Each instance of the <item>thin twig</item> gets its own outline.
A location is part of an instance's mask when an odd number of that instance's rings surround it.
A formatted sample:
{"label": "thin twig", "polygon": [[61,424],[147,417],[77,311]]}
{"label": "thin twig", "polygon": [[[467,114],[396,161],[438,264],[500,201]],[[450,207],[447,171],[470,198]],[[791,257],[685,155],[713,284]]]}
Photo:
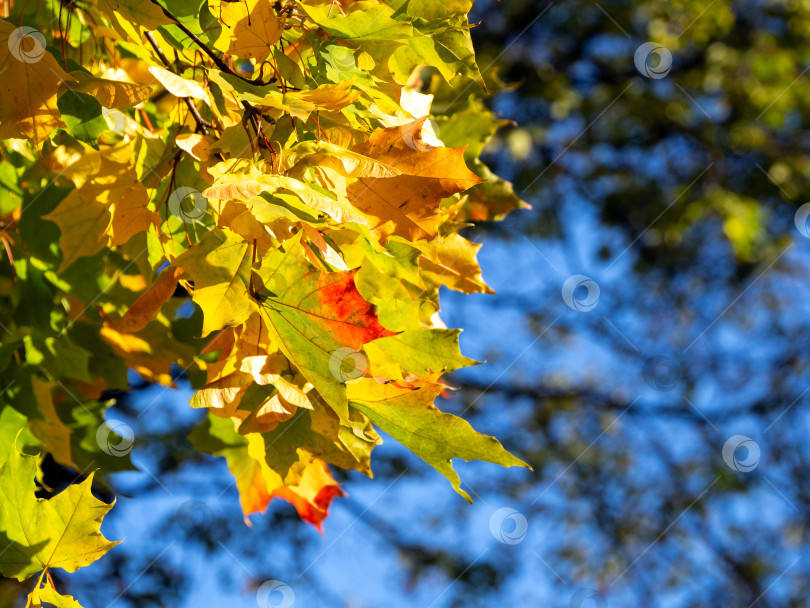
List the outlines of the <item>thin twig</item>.
{"label": "thin twig", "polygon": [[[203,119],[193,102],[188,96],[180,98],[184,101],[195,120],[197,125],[197,130],[202,132],[204,135],[208,135],[208,128],[212,126],[212,125]],[[147,31],[144,35],[154,49],[160,59],[169,70],[173,72],[172,66],[155,39],[152,33]]]}
{"label": "thin twig", "polygon": [[230,68],[224,60],[220,57],[198,37],[183,24],[170,12],[155,0],[149,0],[154,4],[159,7],[166,16],[185,34],[195,42],[211,59],[219,69],[248,83],[257,86],[263,86],[275,82],[274,76],[267,81],[255,80],[251,80],[240,75]]}

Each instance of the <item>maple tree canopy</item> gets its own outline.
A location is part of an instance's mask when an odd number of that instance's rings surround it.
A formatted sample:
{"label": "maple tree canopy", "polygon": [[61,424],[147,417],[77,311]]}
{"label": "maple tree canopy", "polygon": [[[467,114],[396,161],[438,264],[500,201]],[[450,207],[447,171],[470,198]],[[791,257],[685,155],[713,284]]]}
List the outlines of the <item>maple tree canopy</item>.
{"label": "maple tree canopy", "polygon": [[[486,88],[474,58],[467,15],[473,0],[301,1],[104,0],[15,2],[0,23],[0,238],[5,259],[0,265],[0,494],[1,574],[22,580],[40,573],[28,604],[79,605],[55,591],[46,571],[57,566],[71,572],[97,559],[114,546],[98,530],[108,506],[91,495],[92,477],[133,468],[128,455],[134,439],[104,417],[114,395],[138,377],[170,387],[181,374],[195,391],[190,406],[208,411],[188,439],[198,450],[228,459],[245,515],[263,511],[275,496],[291,502],[303,519],[319,527],[333,499],[342,493],[327,465],[371,474],[370,456],[383,430],[438,470],[469,501],[451,464],[453,458],[526,466],[496,441],[433,405],[444,389],[441,375],[475,363],[459,352],[459,330],[447,329],[438,316],[440,286],[468,293],[488,293],[475,257],[479,248],[458,233],[475,221],[497,220],[524,203],[477,158],[488,139],[502,125],[478,98]],[[38,469],[44,454],[88,477],[49,500],[36,497]],[[430,104],[441,95],[465,100],[464,110],[445,115]]]}

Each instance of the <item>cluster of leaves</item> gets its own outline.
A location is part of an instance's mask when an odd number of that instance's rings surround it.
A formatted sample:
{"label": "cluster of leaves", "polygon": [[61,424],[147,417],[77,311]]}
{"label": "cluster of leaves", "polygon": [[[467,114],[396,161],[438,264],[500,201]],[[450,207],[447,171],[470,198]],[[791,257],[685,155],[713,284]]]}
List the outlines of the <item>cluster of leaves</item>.
{"label": "cluster of leaves", "polygon": [[[0,269],[0,356],[3,513],[0,528],[11,548],[0,552],[0,573],[21,579],[42,572],[29,601],[70,605],[44,578],[51,566],[73,571],[113,547],[97,530],[108,507],[90,495],[90,478],[48,501],[34,497],[38,458],[46,453],[64,467],[104,474],[133,467],[102,421],[116,391],[127,390],[135,372],[147,381],[171,387],[182,373],[196,391],[190,406],[208,409],[208,417],[188,438],[198,450],[226,458],[237,485],[245,515],[263,511],[274,496],[292,502],[302,518],[319,527],[333,498],[341,493],[326,464],[371,475],[370,456],[382,429],[440,471],[467,500],[451,458],[526,466],[492,438],[476,433],[465,420],[439,411],[432,403],[446,389],[440,375],[476,363],[460,355],[457,330],[446,329],[438,315],[440,286],[468,293],[488,293],[476,260],[477,247],[457,232],[475,220],[496,220],[524,204],[476,158],[486,142],[502,124],[469,91],[485,88],[471,46],[467,16],[472,0],[308,1],[92,0],[65,2],[18,3],[0,24],[0,182],[0,234],[8,260]],[[435,92],[469,95],[463,110],[444,116],[430,108]]]}

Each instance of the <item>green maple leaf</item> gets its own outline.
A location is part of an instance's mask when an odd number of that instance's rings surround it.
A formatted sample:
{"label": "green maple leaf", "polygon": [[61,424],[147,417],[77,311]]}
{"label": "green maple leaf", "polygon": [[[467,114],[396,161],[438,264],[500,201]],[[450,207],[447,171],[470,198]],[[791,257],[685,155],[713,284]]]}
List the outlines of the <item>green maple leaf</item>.
{"label": "green maple leaf", "polygon": [[501,465],[505,467],[518,466],[530,468],[526,463],[506,451],[497,439],[478,433],[466,420],[440,411],[433,405],[433,401],[442,389],[441,385],[427,385],[418,389],[389,392],[374,386],[375,380],[370,380],[350,385],[349,395],[350,405],[363,413],[376,425],[428,463],[448,479],[456,491],[468,501],[472,502],[468,493],[461,489],[461,480],[452,465],[452,458],[459,458],[466,461],[479,460]]}
{"label": "green maple leaf", "polygon": [[13,450],[0,472],[0,535],[5,548],[0,555],[0,573],[21,581],[44,569],[59,568],[73,572],[97,560],[119,543],[109,541],[99,532],[102,520],[112,507],[95,498],[91,493],[92,474],[82,483],[72,485],[55,497],[47,500],[35,497],[36,487],[37,457],[23,455]]}
{"label": "green maple leaf", "polygon": [[321,406],[312,411],[300,408],[291,419],[281,424],[274,430],[264,434],[266,443],[269,447],[266,456],[268,464],[285,475],[299,459],[297,450],[301,448],[331,464],[346,470],[358,470],[370,475],[370,452],[380,441],[375,432],[369,437],[359,437],[347,427],[339,425],[338,417],[328,409]]}
{"label": "green maple leaf", "polygon": [[323,273],[310,265],[301,251],[300,241],[285,243],[286,252],[272,251],[263,259],[261,268],[256,275],[263,288],[259,293],[263,300],[262,313],[283,353],[315,387],[342,420],[347,420],[348,412],[344,382],[335,371],[335,356],[342,348],[359,349],[366,343],[391,333],[381,326],[370,304],[362,298],[354,284],[354,272]]}
{"label": "green maple leaf", "polygon": [[388,360],[398,363],[403,370],[421,376],[431,373],[448,373],[467,366],[475,365],[479,363],[462,355],[459,349],[458,339],[461,329],[415,329],[403,332],[395,336],[380,338],[366,346],[366,353],[373,359],[378,352],[382,361]]}
{"label": "green maple leaf", "polygon": [[454,78],[462,76],[483,84],[475,59],[473,47],[466,18],[448,21],[421,22],[418,28],[414,28],[414,35],[407,40],[405,45],[399,47],[394,51],[389,64],[401,80],[405,80],[415,66],[422,64],[435,67],[449,84],[453,84]]}
{"label": "green maple leaf", "polygon": [[395,17],[408,17],[400,11],[396,12],[387,5],[361,1],[354,3],[350,12],[344,16],[339,14],[330,14],[330,4],[324,4],[317,6],[300,5],[301,7],[313,21],[319,25],[332,36],[339,38],[358,40],[377,40],[406,39],[413,36],[413,27],[406,21],[396,19]]}
{"label": "green maple leaf", "polygon": [[66,125],[71,135],[93,147],[98,149],[97,141],[102,132],[109,128],[102,114],[102,105],[92,96],[74,91],[69,91],[59,97],[57,101],[57,106]]}

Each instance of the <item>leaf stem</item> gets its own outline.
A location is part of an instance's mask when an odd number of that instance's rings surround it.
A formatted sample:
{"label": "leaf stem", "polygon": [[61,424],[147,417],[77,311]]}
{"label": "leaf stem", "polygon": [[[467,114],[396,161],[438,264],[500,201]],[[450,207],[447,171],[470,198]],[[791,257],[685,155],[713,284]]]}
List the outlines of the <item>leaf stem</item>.
{"label": "leaf stem", "polygon": [[42,572],[37,580],[34,588],[28,597],[27,604],[26,602],[25,608],[30,608],[33,596],[33,592],[37,590],[41,587],[43,579],[49,569],[46,567]]}

